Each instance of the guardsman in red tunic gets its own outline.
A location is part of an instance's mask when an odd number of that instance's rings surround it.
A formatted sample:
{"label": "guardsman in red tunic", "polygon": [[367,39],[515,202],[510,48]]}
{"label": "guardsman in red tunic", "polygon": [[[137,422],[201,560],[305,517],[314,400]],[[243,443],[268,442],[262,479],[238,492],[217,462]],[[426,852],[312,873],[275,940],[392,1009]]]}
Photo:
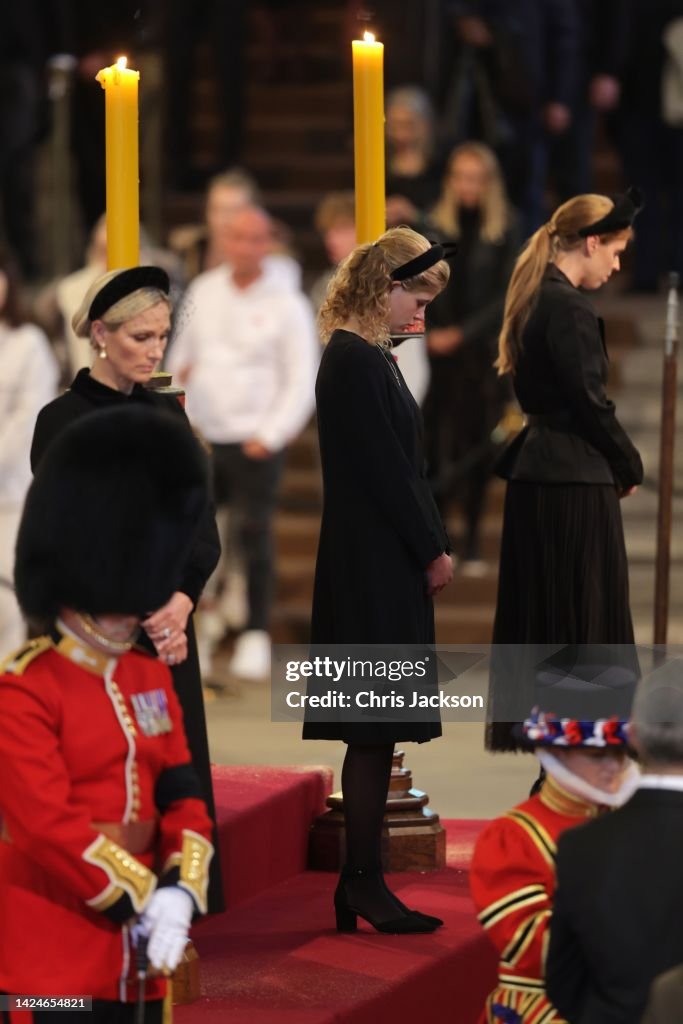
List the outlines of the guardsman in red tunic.
{"label": "guardsman in red tunic", "polygon": [[546,773],[540,791],[485,827],[475,847],[470,872],[470,887],[480,921],[500,955],[498,985],[488,997],[479,1024],[562,1024],[562,1020],[545,995],[544,970],[555,881],[555,862],[558,836],[566,829],[574,827],[611,807],[618,806],[631,795],[637,784],[638,770],[628,758],[625,722],[616,718],[584,722],[535,712],[522,726],[527,744],[533,747]]}
{"label": "guardsman in red tunic", "polygon": [[146,983],[147,1024],[160,1021],[166,974],[180,962],[193,916],[206,912],[211,823],[189,755],[180,710],[167,666],[132,647],[138,625],[148,609],[160,607],[172,592],[206,500],[207,480],[204,454],[184,425],[156,410],[124,407],[97,413],[72,425],[53,444],[30,488],[19,533],[15,574],[17,594],[26,615],[48,622],[46,633],[8,658],[0,675],[0,992],[47,996],[92,995],[95,1021],[122,1024],[132,1020],[138,993],[134,936],[145,935],[152,971]]}

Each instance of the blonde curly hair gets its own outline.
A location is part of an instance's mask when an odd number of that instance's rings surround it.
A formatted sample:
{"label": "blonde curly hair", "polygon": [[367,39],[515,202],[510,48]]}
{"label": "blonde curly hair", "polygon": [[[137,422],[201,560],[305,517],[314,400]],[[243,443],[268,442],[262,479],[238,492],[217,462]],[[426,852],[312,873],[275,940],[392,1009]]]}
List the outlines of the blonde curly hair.
{"label": "blonde curly hair", "polygon": [[[389,299],[392,283],[391,272],[429,249],[431,244],[425,237],[408,227],[402,226],[387,231],[375,242],[357,246],[339,266],[328,286],[326,295],[318,315],[318,324],[321,337],[325,343],[336,328],[353,318],[361,322],[363,327],[363,338],[373,344],[386,346],[390,344],[389,326],[390,310]],[[449,276],[449,266],[441,260],[423,273],[402,282],[404,289],[412,292],[424,290],[437,294],[446,286]]]}

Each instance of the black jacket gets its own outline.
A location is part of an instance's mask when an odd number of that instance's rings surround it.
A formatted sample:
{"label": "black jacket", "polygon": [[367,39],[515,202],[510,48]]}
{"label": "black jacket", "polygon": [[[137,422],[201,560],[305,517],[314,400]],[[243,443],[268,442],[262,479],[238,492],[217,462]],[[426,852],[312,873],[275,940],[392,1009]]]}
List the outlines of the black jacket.
{"label": "black jacket", "polygon": [[526,426],[504,452],[498,464],[498,474],[509,480],[598,484],[614,484],[624,489],[642,483],[643,471],[640,455],[617,420],[614,406],[605,393],[608,365],[602,320],[598,318],[587,296],[577,289],[556,266],[550,265],[539,290],[538,299],[523,334],[522,350],[513,380],[516,395],[524,414],[543,417],[543,422]]}
{"label": "black jacket", "polygon": [[497,82],[503,104],[507,101],[505,93],[510,86],[519,88],[514,79],[526,81],[525,91],[529,90],[532,110],[544,103],[555,102],[571,105],[576,93],[579,61],[579,20],[574,0],[447,0],[447,9],[453,17],[472,16],[482,18],[493,32],[495,40],[493,49],[494,65],[499,67],[504,62],[506,70]]}
{"label": "black jacket", "polygon": [[561,1016],[573,1024],[640,1024],[653,978],[683,960],[683,791],[640,789],[623,808],[576,829],[569,830],[560,838],[557,863],[557,881],[546,974],[547,993]]}
{"label": "black jacket", "polygon": [[[503,314],[505,294],[520,246],[520,234],[516,218],[514,217],[499,242],[493,243],[482,239],[479,227],[470,244],[457,252],[451,264],[451,277],[446,287],[426,308],[426,324],[428,329],[456,326],[463,330],[463,343],[458,352],[478,350],[490,367],[494,357],[494,341],[500,329]],[[466,279],[465,295],[457,288],[458,279],[463,273]]]}

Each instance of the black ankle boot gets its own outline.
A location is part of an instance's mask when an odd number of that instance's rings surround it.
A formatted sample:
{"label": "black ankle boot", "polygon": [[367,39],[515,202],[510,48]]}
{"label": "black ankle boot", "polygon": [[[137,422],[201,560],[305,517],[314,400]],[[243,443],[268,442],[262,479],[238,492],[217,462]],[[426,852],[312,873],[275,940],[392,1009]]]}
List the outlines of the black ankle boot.
{"label": "black ankle boot", "polygon": [[405,913],[416,916],[432,924],[435,929],[444,925],[444,921],[437,916],[426,914],[417,910],[413,910],[406,906],[393,891],[389,889],[382,874],[382,883],[385,889],[391,896],[401,910]]}
{"label": "black ankle boot", "polygon": [[[440,919],[412,911],[403,905],[385,885],[381,870],[377,868],[367,869],[347,866],[343,868],[334,897],[337,930],[341,932],[354,932],[357,926],[357,916],[361,916],[379,932],[396,934],[427,933],[432,932],[443,923]],[[389,904],[397,912],[388,915],[379,913],[371,906],[373,889],[379,903]],[[363,887],[368,891],[363,894]]]}

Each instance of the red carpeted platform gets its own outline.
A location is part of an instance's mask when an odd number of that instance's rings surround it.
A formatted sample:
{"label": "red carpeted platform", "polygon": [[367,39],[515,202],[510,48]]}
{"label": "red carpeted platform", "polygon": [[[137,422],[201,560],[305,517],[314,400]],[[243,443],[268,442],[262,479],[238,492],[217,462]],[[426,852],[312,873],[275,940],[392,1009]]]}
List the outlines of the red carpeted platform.
{"label": "red carpeted platform", "polygon": [[[356,935],[336,934],[331,900],[336,878],[329,873],[302,871],[305,860],[305,835],[310,821],[320,809],[331,782],[331,774],[308,769],[232,768],[215,771],[223,861],[226,866],[231,909],[223,916],[208,919],[195,930],[194,940],[201,957],[202,999],[188,1006],[174,1008],[175,1024],[378,1024],[402,1024],[443,1019],[459,1024],[475,1024],[485,996],[495,982],[496,959],[476,920],[467,888],[467,868],[475,839],[484,821],[447,821],[448,868],[434,873],[393,875],[390,882],[404,901],[445,918],[446,926],[430,936],[383,936],[361,921]],[[245,891],[258,894],[245,899]]]}
{"label": "red carpeted platform", "polygon": [[306,869],[308,831],[314,818],[325,809],[325,800],[333,788],[333,771],[326,767],[215,766],[212,770],[226,906],[231,907]]}

